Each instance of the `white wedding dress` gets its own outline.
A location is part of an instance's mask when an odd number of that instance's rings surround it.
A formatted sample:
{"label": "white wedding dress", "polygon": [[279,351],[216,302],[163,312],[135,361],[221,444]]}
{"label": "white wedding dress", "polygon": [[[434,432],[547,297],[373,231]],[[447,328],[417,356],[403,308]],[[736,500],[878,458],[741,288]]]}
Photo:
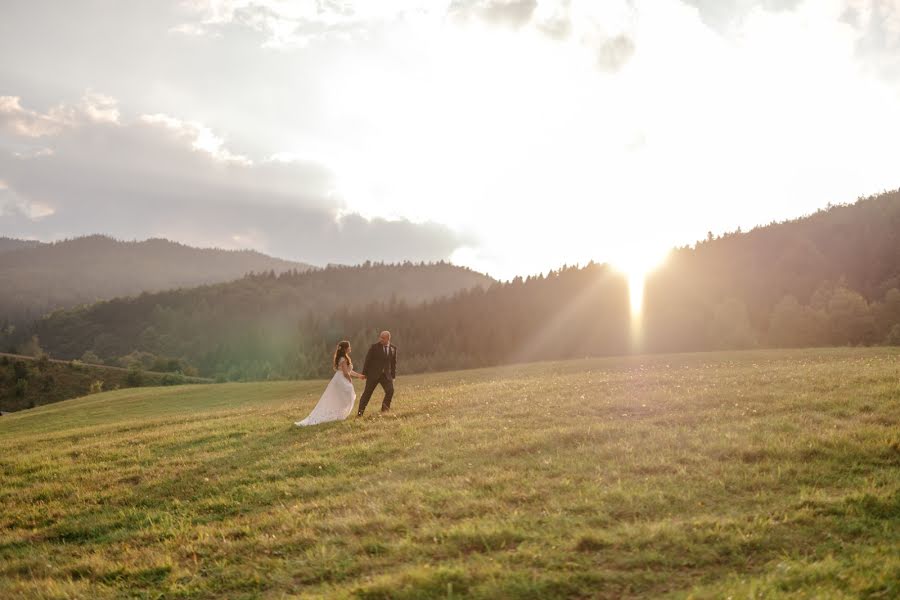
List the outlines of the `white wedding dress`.
{"label": "white wedding dress", "polygon": [[304,419],[295,423],[296,426],[305,426],[346,419],[352,410],[355,402],[356,396],[352,382],[347,380],[341,368],[345,360],[341,357],[337,370],[324,391],[318,402],[309,415]]}

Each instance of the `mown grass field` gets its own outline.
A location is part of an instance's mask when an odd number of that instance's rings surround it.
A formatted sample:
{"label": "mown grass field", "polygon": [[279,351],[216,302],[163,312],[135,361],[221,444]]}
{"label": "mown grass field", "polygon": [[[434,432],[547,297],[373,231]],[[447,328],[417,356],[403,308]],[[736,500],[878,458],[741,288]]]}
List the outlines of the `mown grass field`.
{"label": "mown grass field", "polygon": [[[316,402],[324,382],[230,384],[120,390],[51,405],[0,418],[0,597],[332,598],[895,598],[900,597],[900,349],[830,349],[598,359],[398,378],[394,417],[374,417],[302,429],[292,427]],[[369,409],[378,412],[380,394]]]}

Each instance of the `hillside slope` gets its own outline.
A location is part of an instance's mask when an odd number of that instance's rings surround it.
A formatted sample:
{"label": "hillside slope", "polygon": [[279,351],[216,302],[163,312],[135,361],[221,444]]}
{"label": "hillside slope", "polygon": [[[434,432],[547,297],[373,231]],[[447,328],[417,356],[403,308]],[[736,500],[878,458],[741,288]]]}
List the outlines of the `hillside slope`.
{"label": "hillside slope", "polygon": [[41,245],[41,242],[29,240],[23,240],[5,237],[0,237],[0,254],[8,252],[36,247]]}
{"label": "hillside slope", "polygon": [[36,244],[15,239],[6,243],[16,250],[0,253],[0,325],[5,320],[19,325],[53,310],[120,296],[135,295],[144,292],[228,281],[241,277],[250,272],[308,270],[310,265],[273,258],[254,251],[233,251],[192,247],[162,239],[153,239],[137,242],[120,241],[106,236],[95,235],[46,244]]}
{"label": "hillside slope", "polygon": [[325,385],[323,381],[232,384],[118,391],[60,403],[0,418],[0,594],[7,598],[161,596],[204,598],[277,597],[321,598],[481,598],[762,597],[896,597],[900,571],[900,454],[895,428],[900,418],[900,353],[883,348],[683,355],[578,361],[400,378],[392,418],[371,417],[298,430],[291,424],[310,410]]}
{"label": "hillside slope", "polygon": [[[404,373],[477,367],[526,361],[651,352],[674,352],[763,347],[801,347],[887,344],[900,345],[900,192],[891,192],[846,205],[834,206],[803,218],[709,239],[689,248],[678,248],[647,282],[642,313],[631,318],[627,277],[605,264],[563,268],[548,274],[500,283],[454,267],[427,267],[333,269],[307,275],[249,278],[228,286],[104,304],[85,312],[73,311],[38,323],[39,337],[53,353],[72,358],[89,349],[113,360],[135,349],[184,359],[205,373],[234,379],[323,376],[328,368],[322,359],[340,338],[365,346],[379,328],[390,328],[401,351]],[[432,279],[419,283],[426,271]],[[394,293],[406,302],[391,301]]]}
{"label": "hillside slope", "polygon": [[38,359],[0,354],[0,412],[11,412],[79,397],[94,392],[144,386],[170,385],[202,382],[207,383],[210,381],[186,376],[179,372],[156,372],[87,364],[76,361],[68,362],[42,358]]}
{"label": "hillside slope", "polygon": [[[34,329],[44,349],[57,358],[72,359],[90,351],[111,362],[137,351],[182,359],[200,370],[201,375],[230,375],[234,378],[305,375],[312,364],[302,364],[292,350],[304,332],[298,326],[303,319],[324,320],[335,311],[345,311],[379,301],[415,303],[494,283],[489,277],[467,269],[444,263],[406,265],[368,264],[356,267],[331,267],[303,273],[261,274],[226,283],[111,300],[75,310],[57,312],[38,322]],[[335,328],[329,333],[337,339],[320,340],[320,355],[315,358],[316,369],[321,362],[321,353],[327,354],[343,333]],[[388,328],[395,324],[374,322],[369,325],[370,335],[379,327]]]}
{"label": "hillside slope", "polygon": [[[649,342],[662,350],[715,348],[715,344],[747,345],[756,342],[786,346],[883,343],[893,325],[900,323],[900,190],[858,200],[853,204],[833,206],[806,217],[710,239],[693,247],[676,250],[665,265],[649,281],[645,296],[653,339]],[[714,323],[718,306],[721,320],[744,321],[731,331],[710,332],[709,323]],[[828,313],[841,313],[836,322],[828,323]]]}

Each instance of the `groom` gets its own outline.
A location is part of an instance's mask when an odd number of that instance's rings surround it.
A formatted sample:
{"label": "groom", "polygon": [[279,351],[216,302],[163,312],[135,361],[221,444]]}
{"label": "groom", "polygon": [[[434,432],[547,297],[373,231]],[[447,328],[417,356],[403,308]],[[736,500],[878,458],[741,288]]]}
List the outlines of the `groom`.
{"label": "groom", "polygon": [[366,355],[362,371],[366,379],[365,389],[360,399],[357,416],[361,417],[377,385],[380,383],[385,393],[381,410],[382,414],[390,412],[390,403],[394,393],[393,381],[396,377],[396,347],[390,343],[391,335],[389,331],[382,331],[379,337],[379,341],[371,346]]}

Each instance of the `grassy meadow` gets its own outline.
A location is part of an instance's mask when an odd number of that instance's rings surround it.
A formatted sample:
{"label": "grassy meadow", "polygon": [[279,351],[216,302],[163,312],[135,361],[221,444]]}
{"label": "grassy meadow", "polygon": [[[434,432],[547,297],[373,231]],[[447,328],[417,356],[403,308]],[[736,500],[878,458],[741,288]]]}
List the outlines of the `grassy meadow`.
{"label": "grassy meadow", "polygon": [[531,598],[900,598],[900,348],[847,348],[594,359],[398,378],[393,417],[378,418],[379,390],[366,418],[302,429],[293,426],[316,402],[325,382],[281,382],[126,389],[79,398],[0,418],[0,593],[2,598]]}

